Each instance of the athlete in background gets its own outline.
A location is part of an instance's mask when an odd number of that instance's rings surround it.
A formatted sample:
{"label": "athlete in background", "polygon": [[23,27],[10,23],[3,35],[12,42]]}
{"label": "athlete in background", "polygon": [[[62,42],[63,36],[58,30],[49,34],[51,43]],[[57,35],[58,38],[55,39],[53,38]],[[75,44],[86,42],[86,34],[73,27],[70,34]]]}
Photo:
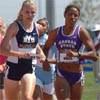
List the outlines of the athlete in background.
{"label": "athlete in background", "polygon": [[[38,59],[38,61],[37,65],[35,69],[36,79],[36,85],[37,83],[36,88],[34,94],[34,96],[33,96],[35,100],[41,99],[42,100],[51,100],[53,99],[54,91],[55,90],[54,87],[54,80],[55,68],[55,64],[50,64],[50,66],[51,70],[49,71],[48,72],[43,70],[43,65]],[[44,29],[40,36],[39,37],[39,43],[42,49],[44,47],[45,43],[46,42],[48,38],[49,24],[46,18],[41,18],[43,19],[40,19],[36,22],[39,24],[43,26],[44,28]],[[55,45],[53,45],[50,50],[49,53],[48,58],[55,58],[56,53],[56,49]]]}
{"label": "athlete in background", "polygon": [[[4,73],[6,60],[6,56],[4,56],[0,55],[0,100],[5,100],[5,96],[4,85]],[[4,21],[0,16],[0,45],[2,41],[6,32],[6,26]]]}

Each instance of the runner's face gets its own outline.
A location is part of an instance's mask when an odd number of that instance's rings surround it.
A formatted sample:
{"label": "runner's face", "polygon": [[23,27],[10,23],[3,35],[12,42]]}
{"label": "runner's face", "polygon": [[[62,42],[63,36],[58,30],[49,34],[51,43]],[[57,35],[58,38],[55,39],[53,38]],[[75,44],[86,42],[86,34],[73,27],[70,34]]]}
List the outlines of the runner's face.
{"label": "runner's face", "polygon": [[77,21],[79,17],[79,12],[76,8],[72,7],[74,8],[71,8],[66,12],[65,17],[67,24],[74,25],[75,25],[75,24]]}
{"label": "runner's face", "polygon": [[23,20],[27,20],[27,21],[31,22],[36,14],[36,6],[34,5],[30,5],[28,4],[24,6],[22,10]]}
{"label": "runner's face", "polygon": [[43,33],[49,32],[48,31],[48,24],[44,21],[38,21],[38,24],[42,25],[43,29]]}
{"label": "runner's face", "polygon": [[1,19],[0,20],[0,31],[3,25],[3,23]]}
{"label": "runner's face", "polygon": [[5,26],[4,22],[0,17],[0,34],[4,34],[6,29]]}

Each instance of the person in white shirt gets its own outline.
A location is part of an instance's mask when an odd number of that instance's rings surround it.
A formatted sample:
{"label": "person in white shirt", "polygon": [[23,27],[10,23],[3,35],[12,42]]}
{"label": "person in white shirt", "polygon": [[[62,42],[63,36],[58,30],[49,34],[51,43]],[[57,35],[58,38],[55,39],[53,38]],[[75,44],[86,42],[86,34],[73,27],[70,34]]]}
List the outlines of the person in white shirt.
{"label": "person in white shirt", "polygon": [[[100,85],[100,24],[96,24],[92,27],[91,31],[94,33],[94,38],[93,39],[96,51],[96,52],[98,56],[98,60],[96,61],[94,61],[93,66],[93,70],[96,83]],[[98,100],[100,100],[100,91],[98,95]]]}
{"label": "person in white shirt", "polygon": [[96,83],[100,83],[100,57],[99,59],[100,53],[100,25],[99,24],[95,24],[91,29],[91,30],[94,34],[94,36],[93,41],[95,46],[96,52],[98,56],[98,60],[96,61],[94,61],[93,66],[94,75]]}

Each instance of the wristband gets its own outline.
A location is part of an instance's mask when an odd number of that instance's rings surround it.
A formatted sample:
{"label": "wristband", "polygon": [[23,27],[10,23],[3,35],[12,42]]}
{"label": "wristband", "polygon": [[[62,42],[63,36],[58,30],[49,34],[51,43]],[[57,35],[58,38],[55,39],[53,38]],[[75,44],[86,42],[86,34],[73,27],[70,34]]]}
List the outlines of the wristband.
{"label": "wristband", "polygon": [[81,56],[80,52],[78,52],[78,58],[82,57]]}

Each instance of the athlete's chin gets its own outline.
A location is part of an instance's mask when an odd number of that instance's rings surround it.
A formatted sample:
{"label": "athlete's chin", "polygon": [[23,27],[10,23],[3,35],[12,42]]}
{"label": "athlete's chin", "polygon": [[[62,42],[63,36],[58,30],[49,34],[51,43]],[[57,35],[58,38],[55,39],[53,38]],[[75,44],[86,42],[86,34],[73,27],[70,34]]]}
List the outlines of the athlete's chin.
{"label": "athlete's chin", "polygon": [[70,26],[73,27],[75,26],[75,23],[71,23]]}
{"label": "athlete's chin", "polygon": [[30,22],[32,22],[33,19],[30,18],[26,19]]}

